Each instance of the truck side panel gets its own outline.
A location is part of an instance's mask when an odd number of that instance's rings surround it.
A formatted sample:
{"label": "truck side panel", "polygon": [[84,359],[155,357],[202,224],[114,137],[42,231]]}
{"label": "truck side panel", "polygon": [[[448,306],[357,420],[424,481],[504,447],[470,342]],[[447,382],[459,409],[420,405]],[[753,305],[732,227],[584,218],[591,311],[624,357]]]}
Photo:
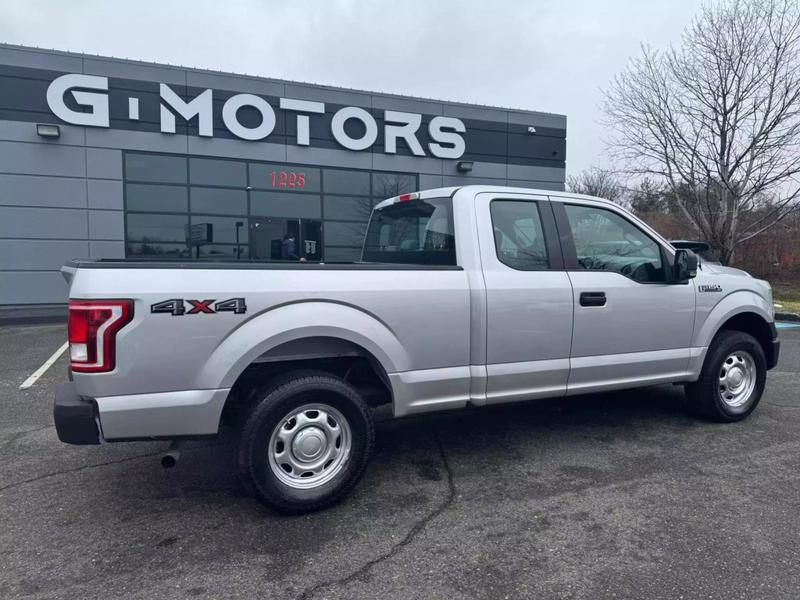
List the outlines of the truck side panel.
{"label": "truck side panel", "polygon": [[[72,298],[131,298],[135,300],[134,319],[117,335],[117,367],[113,372],[100,374],[73,374],[80,393],[97,399],[101,420],[105,412],[121,418],[120,403],[114,397],[136,398],[137,419],[145,414],[149,395],[204,390],[209,397],[197,401],[196,414],[208,415],[208,403],[219,398],[210,391],[228,389],[251,361],[275,346],[290,340],[318,336],[337,337],[358,344],[376,357],[388,374],[419,371],[448,373],[447,369],[463,367],[466,371],[464,386],[469,384],[468,370],[470,350],[470,297],[466,273],[462,269],[442,270],[239,270],[95,269],[77,270],[70,293]],[[227,311],[189,313],[190,299],[208,305],[233,298],[242,298],[247,311],[243,314]],[[187,308],[184,314],[152,313],[150,307],[161,302],[182,299]],[[206,416],[194,423],[186,418],[185,431],[169,433],[177,435],[208,433]],[[191,412],[187,405],[178,402],[177,415]]]}

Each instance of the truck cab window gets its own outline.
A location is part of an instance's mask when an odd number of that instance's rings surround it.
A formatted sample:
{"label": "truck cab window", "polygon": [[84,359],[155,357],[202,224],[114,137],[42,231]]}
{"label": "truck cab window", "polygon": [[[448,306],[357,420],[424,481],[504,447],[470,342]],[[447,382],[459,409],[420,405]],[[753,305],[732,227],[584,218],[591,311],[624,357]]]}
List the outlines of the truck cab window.
{"label": "truck cab window", "polygon": [[375,211],[371,218],[364,243],[363,260],[367,262],[399,263],[429,265],[456,265],[455,241],[452,212],[452,201],[449,197],[398,202]]}
{"label": "truck cab window", "polygon": [[660,247],[655,241],[633,224],[612,211],[592,206],[564,205],[569,222],[580,268],[588,270],[597,270],[617,272],[635,281],[644,283],[665,282],[665,274]]}
{"label": "truck cab window", "polygon": [[491,202],[491,214],[497,258],[504,264],[516,270],[545,270],[549,268],[549,261],[537,202],[527,201],[495,200]]}

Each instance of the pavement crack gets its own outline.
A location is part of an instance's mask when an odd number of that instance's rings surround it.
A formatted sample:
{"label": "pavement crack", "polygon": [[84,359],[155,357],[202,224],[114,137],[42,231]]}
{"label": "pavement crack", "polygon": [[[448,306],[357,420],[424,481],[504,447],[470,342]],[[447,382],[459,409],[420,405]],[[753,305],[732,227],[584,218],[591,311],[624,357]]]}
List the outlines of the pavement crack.
{"label": "pavement crack", "polygon": [[0,487],[0,492],[17,487],[59,475],[78,472],[99,467],[123,463],[142,458],[154,456],[165,453],[161,449],[160,451],[128,457],[120,459],[105,462],[79,466],[44,474],[31,478],[13,483]]}
{"label": "pavement crack", "polygon": [[43,430],[52,428],[52,425],[48,425],[25,430],[17,432],[13,434],[0,445],[0,449],[10,446],[18,440],[32,433],[38,432]]}
{"label": "pavement crack", "polygon": [[392,558],[412,542],[425,528],[431,522],[451,506],[456,498],[457,492],[453,470],[450,465],[441,440],[438,429],[434,429],[434,434],[441,460],[447,476],[448,493],[446,497],[436,508],[414,524],[413,526],[403,538],[386,552],[364,564],[358,569],[340,578],[319,583],[307,589],[297,596],[297,600],[308,600],[319,591],[330,587],[344,585],[363,576],[375,566]]}
{"label": "pavement crack", "polygon": [[[162,455],[167,451],[164,447],[162,449],[152,452],[114,460],[75,467],[44,474],[28,479],[16,482],[0,487],[0,494],[6,490],[60,475],[65,474],[79,472],[90,469],[133,461],[139,459]],[[226,443],[211,443],[205,445],[195,446],[191,448],[186,448],[181,451],[186,452],[222,446]]]}

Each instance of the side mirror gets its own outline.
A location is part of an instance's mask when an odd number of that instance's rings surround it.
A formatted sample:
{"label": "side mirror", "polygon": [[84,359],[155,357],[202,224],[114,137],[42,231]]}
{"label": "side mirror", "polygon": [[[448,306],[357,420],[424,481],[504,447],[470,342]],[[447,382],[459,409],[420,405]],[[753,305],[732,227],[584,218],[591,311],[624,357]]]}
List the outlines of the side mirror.
{"label": "side mirror", "polygon": [[675,255],[675,260],[673,268],[673,283],[687,283],[689,279],[693,278],[697,275],[698,257],[694,252],[684,249],[677,249]]}

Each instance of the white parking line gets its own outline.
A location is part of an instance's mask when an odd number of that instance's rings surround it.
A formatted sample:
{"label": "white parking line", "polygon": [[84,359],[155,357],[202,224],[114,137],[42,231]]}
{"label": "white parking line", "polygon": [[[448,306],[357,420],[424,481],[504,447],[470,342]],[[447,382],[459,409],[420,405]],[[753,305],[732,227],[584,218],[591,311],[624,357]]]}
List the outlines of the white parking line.
{"label": "white parking line", "polygon": [[66,342],[34,372],[20,385],[19,389],[23,390],[29,388],[51,367],[66,350],[69,344],[70,343]]}

